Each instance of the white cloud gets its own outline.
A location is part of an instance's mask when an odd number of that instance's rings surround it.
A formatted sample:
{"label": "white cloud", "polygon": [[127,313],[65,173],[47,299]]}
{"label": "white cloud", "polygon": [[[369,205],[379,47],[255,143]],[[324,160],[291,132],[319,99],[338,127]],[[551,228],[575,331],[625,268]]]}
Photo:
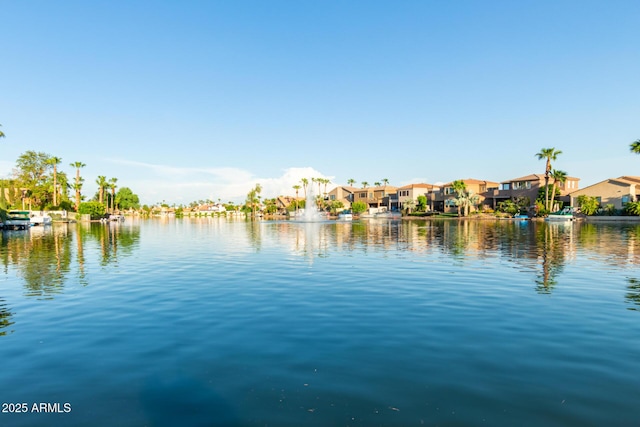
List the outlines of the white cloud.
{"label": "white cloud", "polygon": [[[142,203],[149,204],[165,201],[169,203],[186,204],[194,200],[211,199],[215,201],[219,199],[223,202],[231,201],[238,203],[244,201],[248,192],[258,183],[262,186],[262,195],[269,198],[281,195],[294,195],[293,185],[300,184],[301,179],[314,177],[331,178],[310,167],[294,168],[285,169],[280,177],[258,177],[249,171],[237,168],[187,168],[116,159],[109,159],[111,162],[136,169],[138,176],[141,172],[145,178],[139,179],[132,175],[126,179],[127,185],[133,189],[135,193],[139,195]],[[332,189],[332,183],[327,187]]]}

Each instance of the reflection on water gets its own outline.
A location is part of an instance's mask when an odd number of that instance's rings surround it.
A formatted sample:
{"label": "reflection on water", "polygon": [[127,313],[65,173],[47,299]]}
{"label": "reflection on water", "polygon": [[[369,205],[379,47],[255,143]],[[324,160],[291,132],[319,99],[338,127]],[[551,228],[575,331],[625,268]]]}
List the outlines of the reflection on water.
{"label": "reflection on water", "polygon": [[20,418],[21,425],[217,425],[422,425],[631,425],[637,414],[638,345],[640,300],[639,251],[640,225],[552,224],[540,222],[457,220],[381,220],[307,223],[196,218],[104,224],[71,224],[0,234],[0,357],[4,364],[0,379],[11,400],[45,399],[71,401],[75,410],[66,419]]}

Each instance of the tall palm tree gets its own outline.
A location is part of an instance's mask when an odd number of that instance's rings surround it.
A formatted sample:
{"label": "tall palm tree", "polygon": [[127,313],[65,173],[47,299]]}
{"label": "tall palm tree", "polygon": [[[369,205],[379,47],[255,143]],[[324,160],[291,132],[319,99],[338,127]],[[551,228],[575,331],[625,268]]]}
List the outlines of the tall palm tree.
{"label": "tall palm tree", "polygon": [[81,162],[77,161],[70,164],[70,166],[76,168],[76,175],[74,187],[75,191],[75,208],[77,212],[79,206],[81,198],[81,194],[82,182],[80,175],[80,169],[87,165]]}
{"label": "tall palm tree", "polygon": [[356,182],[356,180],[352,178],[351,178],[347,180],[347,182],[352,188],[353,186]]}
{"label": "tall palm tree", "polygon": [[367,188],[369,184],[367,181],[365,181],[361,182],[361,183],[363,187],[363,188]]}
{"label": "tall palm tree", "polygon": [[331,182],[330,179],[326,178],[324,178],[322,182],[324,185],[324,194],[326,198],[327,190],[327,185]]}
{"label": "tall palm tree", "polygon": [[115,210],[116,205],[115,200],[115,190],[117,187],[116,182],[117,184],[118,179],[114,177],[113,177],[109,179],[108,186],[111,190],[112,195],[111,200],[111,212],[112,214]]}
{"label": "tall palm tree", "polygon": [[550,205],[553,205],[553,200],[554,202],[556,192],[557,184],[566,182],[567,178],[567,173],[564,171],[560,170],[556,170],[554,169],[551,174],[551,176],[554,180],[552,188],[551,196]]}
{"label": "tall palm tree", "polygon": [[[636,154],[640,154],[640,139],[639,139],[630,144],[630,151]],[[1,135],[1,131],[0,133]]]}
{"label": "tall palm tree", "polygon": [[303,186],[305,199],[306,201],[307,190],[306,192],[308,184],[309,186],[309,180],[307,178],[303,178],[302,177],[301,182]]}
{"label": "tall palm tree", "polygon": [[375,183],[374,181],[374,186],[378,187],[381,186],[381,182],[377,181]]}
{"label": "tall palm tree", "polygon": [[296,192],[296,201],[295,199],[296,205],[296,214],[298,210],[298,203],[299,191],[301,188],[301,186],[299,185],[294,185],[293,188]]}
{"label": "tall palm tree", "polygon": [[57,193],[57,165],[61,163],[62,159],[58,157],[52,156],[47,161],[47,163],[53,166],[53,206],[58,206]]}
{"label": "tall palm tree", "polygon": [[457,200],[458,208],[458,214],[460,217],[460,207],[464,207],[462,202],[466,195],[466,184],[461,180],[456,180],[452,182],[452,187],[458,196],[458,202]]}
{"label": "tall palm tree", "polygon": [[551,173],[552,169],[551,161],[555,161],[559,155],[563,152],[554,148],[543,148],[540,152],[535,155],[539,160],[546,159],[545,176],[545,209],[548,210],[550,209],[549,204],[549,196],[548,191],[549,177]]}
{"label": "tall palm tree", "polygon": [[96,180],[96,182],[99,187],[99,203],[103,204],[104,202],[104,191],[108,184],[108,183],[105,176],[98,176]]}

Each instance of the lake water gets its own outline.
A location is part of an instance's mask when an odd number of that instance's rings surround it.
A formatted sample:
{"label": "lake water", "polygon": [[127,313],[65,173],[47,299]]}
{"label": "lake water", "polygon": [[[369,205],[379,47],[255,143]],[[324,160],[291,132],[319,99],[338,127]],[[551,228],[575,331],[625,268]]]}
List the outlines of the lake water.
{"label": "lake water", "polygon": [[254,222],[210,219],[128,220],[122,224],[73,224],[2,233],[0,251],[0,398],[5,412],[27,405],[26,413],[0,413],[1,426],[437,426],[590,426],[640,425],[640,226],[494,221],[378,221],[343,223]]}

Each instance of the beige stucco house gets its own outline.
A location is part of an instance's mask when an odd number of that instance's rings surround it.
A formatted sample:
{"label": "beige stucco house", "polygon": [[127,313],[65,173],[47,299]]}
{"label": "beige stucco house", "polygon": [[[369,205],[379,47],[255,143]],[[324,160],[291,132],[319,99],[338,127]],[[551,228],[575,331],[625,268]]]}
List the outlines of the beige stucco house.
{"label": "beige stucco house", "polygon": [[609,204],[614,205],[615,209],[623,209],[625,204],[632,201],[637,201],[640,194],[640,177],[636,176],[622,176],[618,178],[611,178],[572,192],[569,195],[570,199],[570,203],[573,207],[578,205],[578,196],[585,195],[597,198],[601,206],[605,206]]}
{"label": "beige stucco house", "polygon": [[411,184],[400,187],[397,190],[397,196],[398,206],[400,210],[404,210],[405,205],[408,201],[412,200],[415,206],[417,206],[419,196],[425,196],[427,199],[427,210],[433,210],[433,193],[439,191],[440,187],[432,184],[422,183],[418,183],[416,184]]}

